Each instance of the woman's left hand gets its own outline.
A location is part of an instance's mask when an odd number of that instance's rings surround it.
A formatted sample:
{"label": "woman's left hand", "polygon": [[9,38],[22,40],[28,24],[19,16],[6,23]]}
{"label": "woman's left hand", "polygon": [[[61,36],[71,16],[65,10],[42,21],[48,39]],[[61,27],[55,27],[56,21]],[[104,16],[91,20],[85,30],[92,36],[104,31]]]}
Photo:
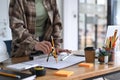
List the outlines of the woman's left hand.
{"label": "woman's left hand", "polygon": [[60,54],[62,52],[71,53],[73,51],[71,50],[66,49],[56,48],[57,55],[58,54]]}

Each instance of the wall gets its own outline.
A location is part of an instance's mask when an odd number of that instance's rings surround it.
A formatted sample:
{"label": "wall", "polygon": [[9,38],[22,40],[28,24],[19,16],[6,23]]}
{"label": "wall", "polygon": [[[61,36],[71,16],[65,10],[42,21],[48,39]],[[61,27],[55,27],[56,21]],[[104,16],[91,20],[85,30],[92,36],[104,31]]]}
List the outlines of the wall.
{"label": "wall", "polygon": [[9,0],[1,0],[0,5],[0,12],[1,10],[0,17],[0,31],[1,29],[0,34],[0,40],[6,41],[5,42],[7,45],[7,49],[10,55],[11,46],[11,42],[12,38],[11,31],[9,27],[9,19],[8,12],[9,4]]}
{"label": "wall", "polygon": [[116,22],[119,26],[120,24],[120,0],[117,0],[117,12],[115,18],[116,18]]}
{"label": "wall", "polygon": [[12,39],[11,35],[11,31],[9,27],[9,19],[8,12],[9,4],[9,0],[1,0],[0,5],[0,12],[1,10],[0,17],[0,31],[1,29],[0,34],[0,39],[1,39],[5,41],[10,40]]}
{"label": "wall", "polygon": [[64,40],[63,41],[64,43],[63,48],[73,50],[78,50],[78,0],[64,0],[63,8],[64,6],[63,11],[63,27],[64,25],[63,38]]}

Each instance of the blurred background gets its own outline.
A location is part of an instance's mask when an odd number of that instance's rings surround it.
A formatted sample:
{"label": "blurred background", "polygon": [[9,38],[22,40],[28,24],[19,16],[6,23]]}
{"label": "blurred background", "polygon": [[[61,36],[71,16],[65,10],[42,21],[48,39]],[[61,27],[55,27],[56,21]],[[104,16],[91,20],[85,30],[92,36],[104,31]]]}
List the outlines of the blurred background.
{"label": "blurred background", "polygon": [[[59,10],[63,25],[63,35],[62,35],[64,40],[62,46],[64,48],[70,49],[72,50],[76,50],[83,49],[87,46],[92,46],[96,48],[98,48],[104,45],[106,35],[107,27],[110,25],[118,25],[120,24],[119,20],[120,22],[120,0],[57,0],[57,2]],[[4,40],[6,43],[8,48],[7,48],[10,53],[11,42],[12,38],[11,33],[11,31],[9,27],[9,19],[8,12],[9,4],[9,0],[1,0],[0,5],[0,11],[1,9],[0,18],[0,39]]]}

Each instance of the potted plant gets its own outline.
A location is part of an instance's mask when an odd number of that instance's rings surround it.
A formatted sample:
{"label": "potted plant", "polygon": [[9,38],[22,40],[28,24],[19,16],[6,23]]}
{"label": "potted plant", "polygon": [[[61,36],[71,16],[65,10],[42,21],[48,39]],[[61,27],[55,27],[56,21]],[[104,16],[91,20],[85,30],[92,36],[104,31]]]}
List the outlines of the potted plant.
{"label": "potted plant", "polygon": [[107,63],[108,61],[109,54],[108,53],[104,47],[103,48],[99,48],[97,54],[98,52],[98,61],[102,63]]}

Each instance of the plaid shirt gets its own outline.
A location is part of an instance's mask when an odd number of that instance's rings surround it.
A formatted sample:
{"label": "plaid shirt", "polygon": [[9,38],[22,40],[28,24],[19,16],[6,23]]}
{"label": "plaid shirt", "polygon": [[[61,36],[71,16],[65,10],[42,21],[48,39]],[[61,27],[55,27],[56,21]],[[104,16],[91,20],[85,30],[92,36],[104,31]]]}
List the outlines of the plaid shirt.
{"label": "plaid shirt", "polygon": [[[33,52],[34,47],[37,41],[35,35],[36,12],[35,5],[35,0],[10,0],[9,13],[10,21],[10,25],[12,32],[12,38],[13,36],[12,43],[12,53],[11,51],[12,56],[16,57],[21,56],[28,55]],[[48,42],[50,39],[51,34],[54,38],[55,42],[55,47],[60,47],[61,40],[62,40],[60,36],[61,36],[62,25],[61,24],[60,17],[57,7],[56,0],[43,0],[43,2],[44,6],[47,11],[49,17],[46,22],[46,24],[44,28],[45,33],[43,37],[43,40],[47,40]]]}

